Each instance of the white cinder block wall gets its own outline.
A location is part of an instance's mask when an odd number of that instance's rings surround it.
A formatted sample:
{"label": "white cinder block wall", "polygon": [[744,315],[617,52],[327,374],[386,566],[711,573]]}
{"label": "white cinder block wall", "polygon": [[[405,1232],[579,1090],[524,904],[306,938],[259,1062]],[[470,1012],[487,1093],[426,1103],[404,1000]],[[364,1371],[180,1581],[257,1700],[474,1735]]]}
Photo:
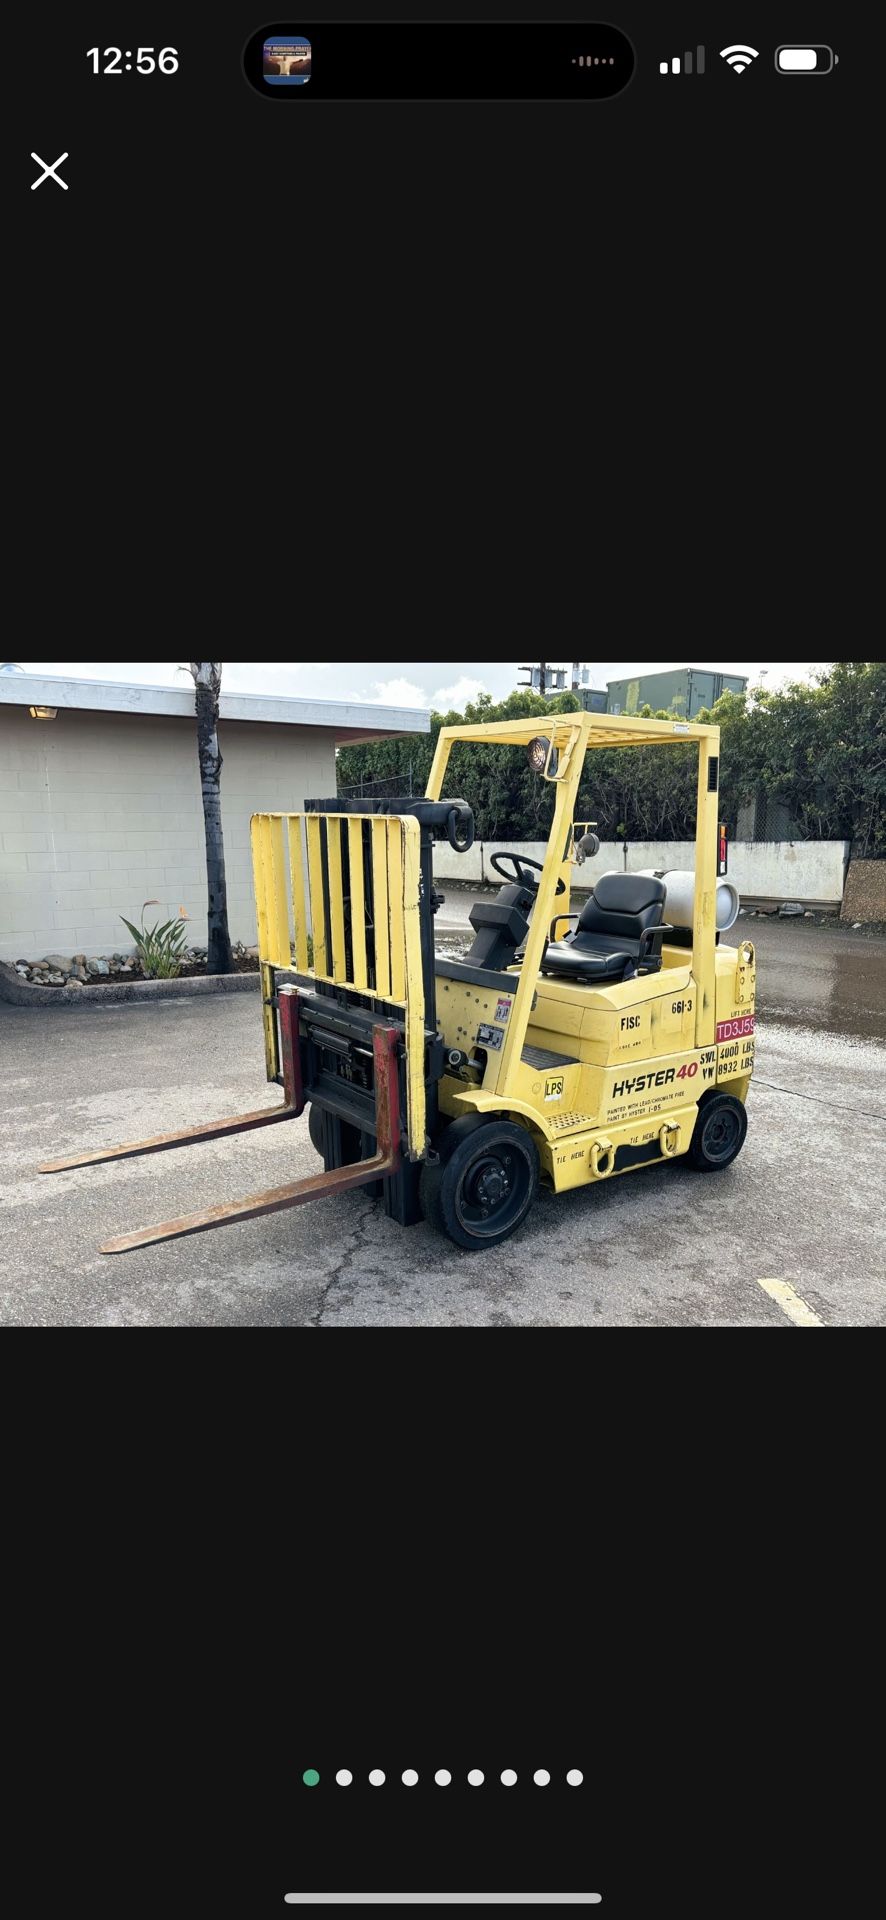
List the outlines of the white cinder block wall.
{"label": "white cinder block wall", "polygon": [[[740,893],[750,898],[808,902],[838,906],[842,902],[845,870],[850,850],[849,842],[842,841],[753,843],[735,841],[730,844],[728,872]],[[604,872],[678,869],[695,870],[695,843],[631,843],[626,850],[623,843],[603,842],[597,857],[575,871],[575,885],[578,890],[589,890]],[[547,843],[501,843],[485,845],[477,841],[470,852],[459,856],[444,843],[435,849],[435,874],[438,880],[500,884],[500,877],[493,872],[490,861],[495,852],[509,850],[544,863],[548,849]]]}
{"label": "white cinder block wall", "polygon": [[[143,902],[156,897],[161,907],[148,910],[149,921],[172,918],[183,904],[192,918],[191,945],[206,945],[207,885],[195,720],[144,714],[92,713],[60,707],[56,721],[34,721],[25,706],[0,706],[0,960],[39,959],[50,953],[106,955],[132,947],[120,914],[139,924]],[[332,795],[336,789],[334,733],[318,727],[222,721],[222,797],[231,936],[252,945],[256,939],[249,832],[250,816],[257,810],[298,811],[306,797]]]}

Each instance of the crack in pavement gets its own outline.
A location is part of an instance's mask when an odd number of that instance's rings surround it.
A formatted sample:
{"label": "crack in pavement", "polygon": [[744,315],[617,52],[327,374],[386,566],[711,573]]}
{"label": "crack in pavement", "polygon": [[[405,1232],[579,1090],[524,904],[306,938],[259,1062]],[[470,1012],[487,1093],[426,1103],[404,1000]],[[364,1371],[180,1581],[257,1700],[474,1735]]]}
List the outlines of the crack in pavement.
{"label": "crack in pavement", "polygon": [[375,1201],[369,1201],[349,1237],[349,1243],[322,1291],[319,1306],[309,1322],[310,1327],[321,1328],[331,1294],[345,1275],[350,1263],[366,1244],[366,1229],[375,1212]]}

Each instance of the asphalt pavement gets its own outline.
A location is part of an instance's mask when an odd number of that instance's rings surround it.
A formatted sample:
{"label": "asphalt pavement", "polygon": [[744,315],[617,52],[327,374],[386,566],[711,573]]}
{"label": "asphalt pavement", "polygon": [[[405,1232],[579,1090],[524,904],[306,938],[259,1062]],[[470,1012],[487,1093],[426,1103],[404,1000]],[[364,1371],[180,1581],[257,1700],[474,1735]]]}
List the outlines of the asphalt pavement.
{"label": "asphalt pavement", "polygon": [[[117,1258],[99,1255],[100,1241],[318,1171],[305,1119],[263,1132],[146,1159],[46,1176],[36,1171],[42,1160],[279,1103],[280,1091],[266,1086],[258,995],[178,998],[160,1004],[30,1010],[0,1004],[0,1323],[8,1325],[373,1327],[854,1326],[886,1324],[886,942],[880,937],[803,921],[741,921],[758,948],[758,1047],[745,1152],[727,1173],[701,1178],[680,1162],[559,1198],[544,1193],[521,1234],[496,1253],[464,1255],[423,1225],[402,1231],[360,1193]],[[449,902],[436,929],[439,947],[463,934],[470,896]]]}

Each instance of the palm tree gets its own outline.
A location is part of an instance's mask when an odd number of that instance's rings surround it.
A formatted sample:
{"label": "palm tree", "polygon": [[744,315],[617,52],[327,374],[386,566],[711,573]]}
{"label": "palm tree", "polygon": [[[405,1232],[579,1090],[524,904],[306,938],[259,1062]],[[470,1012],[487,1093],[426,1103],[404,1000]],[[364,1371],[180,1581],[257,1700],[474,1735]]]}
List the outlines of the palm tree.
{"label": "palm tree", "polygon": [[195,683],[198,742],[205,829],[208,890],[208,949],[207,970],[208,974],[229,974],[235,971],[228,922],[224,845],[220,795],[220,779],[223,762],[218,739],[218,724],[222,663],[189,662],[189,670]]}

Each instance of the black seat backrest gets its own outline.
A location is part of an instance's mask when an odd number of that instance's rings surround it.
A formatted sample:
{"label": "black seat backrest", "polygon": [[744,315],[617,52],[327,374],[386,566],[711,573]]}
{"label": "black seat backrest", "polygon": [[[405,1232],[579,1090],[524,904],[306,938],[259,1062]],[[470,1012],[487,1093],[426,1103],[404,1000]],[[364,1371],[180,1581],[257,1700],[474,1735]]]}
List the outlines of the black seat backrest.
{"label": "black seat backrest", "polygon": [[533,904],[533,894],[528,888],[512,883],[502,887],[496,901],[478,901],[468,917],[477,937],[465,958],[472,967],[504,972],[512,963],[516,954],[529,935],[529,917]]}
{"label": "black seat backrest", "polygon": [[621,874],[606,874],[597,881],[594,892],[579,920],[577,935],[604,936],[608,944],[619,945],[625,942],[638,943],[645,930],[662,925],[667,890],[665,884],[653,877]]}

